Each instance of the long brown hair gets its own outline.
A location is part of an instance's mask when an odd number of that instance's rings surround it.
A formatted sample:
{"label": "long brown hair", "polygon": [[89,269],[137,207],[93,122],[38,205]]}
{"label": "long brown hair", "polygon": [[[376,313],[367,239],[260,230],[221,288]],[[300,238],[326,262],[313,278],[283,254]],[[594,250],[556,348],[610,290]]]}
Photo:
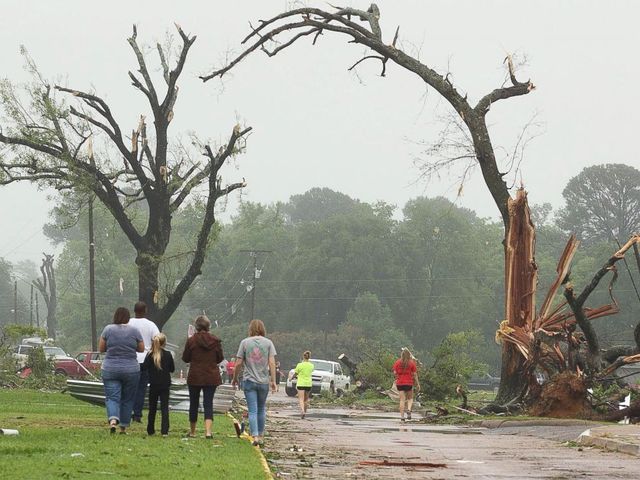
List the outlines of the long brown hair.
{"label": "long brown hair", "polygon": [[309,361],[311,354],[311,352],[309,351],[305,351],[303,354],[303,358],[305,361]]}
{"label": "long brown hair", "polygon": [[402,351],[401,356],[401,364],[403,369],[407,368],[412,357],[411,352],[406,348],[405,347]]}
{"label": "long brown hair", "polygon": [[256,319],[252,319],[249,325],[248,331],[249,337],[256,336],[266,336],[266,330],[264,324],[262,320]]}
{"label": "long brown hair", "polygon": [[166,343],[166,335],[160,332],[152,338],[152,343],[151,348],[149,353],[152,357],[153,361],[155,365],[158,370],[162,370],[161,366],[162,350]]}

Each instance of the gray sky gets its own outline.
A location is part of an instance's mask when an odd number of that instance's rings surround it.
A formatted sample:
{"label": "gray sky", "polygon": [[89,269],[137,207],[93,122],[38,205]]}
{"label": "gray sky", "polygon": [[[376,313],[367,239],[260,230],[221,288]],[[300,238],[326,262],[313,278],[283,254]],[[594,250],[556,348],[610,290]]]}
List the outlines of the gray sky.
{"label": "gray sky", "polygon": [[[316,186],[326,186],[367,202],[382,200],[402,207],[407,200],[419,195],[457,197],[456,171],[430,183],[416,182],[419,173],[413,162],[423,149],[414,142],[435,138],[443,124],[437,119],[448,113],[447,105],[417,78],[390,63],[385,79],[380,77],[378,63],[362,64],[357,76],[346,69],[362,56],[364,50],[335,35],[325,34],[313,48],[308,39],[272,58],[256,53],[226,77],[203,84],[195,77],[222,63],[229,51],[240,51],[239,41],[248,33],[248,23],[283,11],[291,3],[278,0],[230,2],[161,1],[113,2],[1,0],[0,35],[0,74],[17,82],[26,79],[18,47],[25,45],[45,76],[78,89],[93,89],[110,103],[125,132],[136,126],[138,114],[147,112],[140,94],[129,85],[127,70],[135,68],[133,55],[126,41],[134,22],[138,25],[138,41],[152,46],[174,33],[173,22],[179,23],[186,32],[198,35],[182,78],[173,129],[174,134],[192,131],[214,142],[226,138],[238,119],[254,128],[246,154],[223,173],[228,182],[245,177],[249,185],[241,199],[273,203]],[[635,1],[422,1],[379,0],[384,36],[390,43],[396,26],[400,25],[400,47],[441,72],[451,71],[454,85],[475,103],[480,96],[501,85],[504,77],[503,59],[508,52],[526,56],[527,64],[519,73],[521,80],[531,79],[537,87],[535,93],[497,103],[488,115],[494,146],[512,150],[521,129],[535,115],[544,133],[527,146],[519,174],[528,190],[531,203],[551,202],[556,207],[561,206],[561,190],[585,165],[618,162],[640,167],[634,147],[640,121],[634,111],[640,103],[638,61],[640,3]],[[0,188],[0,256],[13,261],[25,258],[38,260],[43,249],[49,249],[40,228],[47,220],[51,201],[33,185]],[[497,218],[497,210],[477,171],[466,185],[457,204],[475,209],[481,216]],[[227,215],[233,212],[239,198],[235,194],[227,206]],[[343,4],[366,9],[369,3],[350,1]],[[329,8],[325,2],[307,2],[311,5]]]}

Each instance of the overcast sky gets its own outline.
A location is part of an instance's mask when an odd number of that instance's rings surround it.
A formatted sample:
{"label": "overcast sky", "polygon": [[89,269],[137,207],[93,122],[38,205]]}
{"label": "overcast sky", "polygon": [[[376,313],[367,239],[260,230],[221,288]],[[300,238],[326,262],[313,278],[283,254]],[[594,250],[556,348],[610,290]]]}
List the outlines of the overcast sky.
{"label": "overcast sky", "polygon": [[[141,95],[130,86],[126,72],[136,66],[127,41],[133,23],[138,25],[138,42],[152,46],[175,34],[173,22],[179,23],[186,32],[198,35],[183,76],[172,128],[175,134],[193,132],[214,142],[224,139],[238,120],[254,127],[246,154],[223,173],[229,182],[245,177],[248,183],[241,199],[260,202],[284,201],[315,186],[332,188],[367,202],[382,200],[402,207],[409,198],[444,195],[484,217],[497,218],[497,210],[477,171],[458,197],[457,171],[425,184],[413,162],[422,153],[419,142],[435,138],[448,111],[447,105],[415,76],[390,64],[383,79],[376,63],[363,64],[356,75],[346,69],[362,56],[364,48],[346,43],[346,39],[326,33],[313,47],[307,39],[271,59],[259,53],[250,57],[227,76],[204,84],[196,77],[222,62],[229,52],[240,51],[240,40],[248,33],[248,23],[283,11],[293,3],[281,0],[229,1],[113,1],[109,2],[0,0],[0,75],[17,82],[26,80],[19,45],[25,45],[45,76],[74,88],[95,91],[109,101],[125,132],[136,126],[138,114],[147,112]],[[537,89],[531,94],[498,103],[488,115],[494,146],[512,149],[523,126],[535,115],[539,136],[527,146],[517,179],[528,189],[531,203],[551,202],[556,208],[562,205],[561,192],[567,181],[587,165],[617,162],[640,167],[635,144],[640,125],[636,110],[640,103],[638,50],[640,2],[634,1],[421,1],[379,0],[384,38],[390,43],[396,26],[400,25],[400,47],[441,72],[451,71],[453,84],[473,102],[504,82],[503,58],[511,52],[528,61],[519,73],[522,81],[531,78]],[[41,231],[52,202],[32,184],[0,188],[0,256],[12,261],[29,258],[39,261],[43,249],[50,250]],[[238,199],[236,194],[227,207],[227,216],[233,212]],[[367,9],[367,2],[348,1],[351,6]],[[329,8],[325,2],[306,2],[310,6]]]}

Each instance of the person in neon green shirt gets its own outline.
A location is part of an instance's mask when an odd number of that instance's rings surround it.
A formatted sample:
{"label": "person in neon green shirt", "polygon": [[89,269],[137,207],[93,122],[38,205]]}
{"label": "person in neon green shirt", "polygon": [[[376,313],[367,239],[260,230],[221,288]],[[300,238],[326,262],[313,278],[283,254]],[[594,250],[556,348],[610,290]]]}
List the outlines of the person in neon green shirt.
{"label": "person in neon green shirt", "polygon": [[301,411],[301,419],[304,419],[309,405],[309,401],[312,385],[312,373],[315,367],[310,361],[310,351],[304,351],[302,361],[298,363],[294,370],[294,372],[297,377],[297,386],[299,403]]}

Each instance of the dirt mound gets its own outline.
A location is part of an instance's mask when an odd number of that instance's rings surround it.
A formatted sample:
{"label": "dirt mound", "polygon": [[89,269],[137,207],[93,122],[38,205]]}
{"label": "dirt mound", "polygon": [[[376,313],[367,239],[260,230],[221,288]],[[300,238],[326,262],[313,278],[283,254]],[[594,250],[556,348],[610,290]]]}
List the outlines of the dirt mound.
{"label": "dirt mound", "polygon": [[554,377],[542,386],[539,396],[530,404],[529,413],[534,416],[542,416],[558,418],[590,418],[594,415],[592,409],[587,399],[587,386],[583,377],[570,372],[562,372]]}

